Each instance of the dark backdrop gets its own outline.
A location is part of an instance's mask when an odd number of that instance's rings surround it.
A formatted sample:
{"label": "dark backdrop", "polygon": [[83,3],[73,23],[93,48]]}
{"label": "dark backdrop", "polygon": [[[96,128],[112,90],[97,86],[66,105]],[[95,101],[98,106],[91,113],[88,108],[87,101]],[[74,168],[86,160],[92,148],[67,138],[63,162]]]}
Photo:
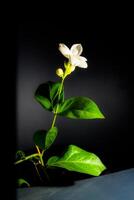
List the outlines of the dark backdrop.
{"label": "dark backdrop", "polygon": [[20,20],[17,27],[17,54],[16,83],[16,129],[17,143],[16,148],[21,149],[26,151],[35,147],[34,146],[32,138],[35,131],[39,129],[47,129],[51,126],[52,114],[42,108],[34,99],[34,93],[38,85],[49,80],[55,81],[59,80],[54,73],[58,66],[62,66],[65,59],[58,50],[58,43],[64,43],[70,47],[75,43],[81,43],[84,49],[83,54],[88,60],[88,69],[83,69],[77,68],[65,82],[65,93],[66,97],[77,96],[83,95],[91,98],[97,103],[104,114],[106,118],[103,120],[72,120],[59,117],[57,121],[57,125],[59,129],[59,134],[52,149],[60,147],[65,147],[69,144],[75,144],[89,151],[98,154],[110,170],[123,169],[133,167],[133,141],[132,137],[133,133],[132,93],[132,82],[133,78],[132,71],[133,62],[132,57],[132,50],[131,52],[133,38],[130,24],[121,20],[116,21],[116,19],[104,23],[101,21],[94,22],[87,20],[85,24],[78,25],[77,23],[70,27],[69,24],[60,22],[40,20]]}

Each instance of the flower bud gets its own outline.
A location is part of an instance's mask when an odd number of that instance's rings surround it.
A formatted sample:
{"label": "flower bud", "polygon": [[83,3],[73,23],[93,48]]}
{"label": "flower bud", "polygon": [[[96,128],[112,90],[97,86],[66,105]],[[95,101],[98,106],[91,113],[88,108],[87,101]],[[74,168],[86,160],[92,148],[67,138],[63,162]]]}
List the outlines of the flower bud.
{"label": "flower bud", "polygon": [[56,73],[59,77],[63,77],[63,73],[64,74],[62,69],[60,68],[59,67],[56,71]]}

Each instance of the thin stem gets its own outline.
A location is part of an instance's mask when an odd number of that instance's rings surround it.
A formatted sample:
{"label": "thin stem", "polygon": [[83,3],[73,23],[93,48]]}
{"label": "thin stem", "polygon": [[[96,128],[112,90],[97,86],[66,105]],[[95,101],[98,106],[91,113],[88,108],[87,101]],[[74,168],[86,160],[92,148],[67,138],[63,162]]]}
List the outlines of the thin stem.
{"label": "thin stem", "polygon": [[50,179],[45,168],[45,165],[43,159],[43,155],[45,151],[43,149],[42,154],[40,151],[38,146],[36,145],[37,150],[39,154],[40,159],[42,167],[43,167],[43,170],[48,181],[50,182]]}
{"label": "thin stem", "polygon": [[43,167],[43,170],[46,177],[49,182],[50,182],[50,179],[45,167]]}
{"label": "thin stem", "polygon": [[[54,115],[52,123],[51,128],[53,128],[56,122],[58,110],[59,105],[57,104],[56,110]],[[64,82],[64,79],[66,78],[62,78],[61,84],[59,89],[58,96],[58,102],[60,100],[60,96]],[[45,152],[45,150],[43,150],[42,153],[42,158]],[[37,148],[37,147],[36,146],[36,148]]]}
{"label": "thin stem", "polygon": [[42,158],[45,152],[45,150],[42,150]]}
{"label": "thin stem", "polygon": [[37,174],[41,182],[42,181],[43,182],[42,178],[41,177],[38,169],[35,163],[33,163],[35,167]]}
{"label": "thin stem", "polygon": [[59,91],[58,97],[58,101],[59,101],[61,92],[62,90],[63,85],[64,81],[64,78],[62,78],[62,79]]}
{"label": "thin stem", "polygon": [[35,145],[38,153],[40,156],[41,153],[38,146],[36,145]]}
{"label": "thin stem", "polygon": [[[50,179],[46,171],[43,159],[43,157],[45,150],[43,150],[41,154],[39,147],[36,145],[36,147],[38,154],[40,158],[41,164],[43,167],[44,172],[48,180],[49,182],[50,180]],[[56,111],[55,111],[52,123],[51,128],[53,128],[56,122],[57,116],[59,106],[57,103]],[[58,102],[59,104],[60,96],[62,89],[64,81],[64,79],[63,77],[61,83],[58,93]]]}
{"label": "thin stem", "polygon": [[18,164],[30,159],[34,157],[36,157],[40,155],[37,153],[35,154],[33,154],[26,157],[22,160],[19,160],[14,163],[14,164]]}
{"label": "thin stem", "polygon": [[[57,116],[57,113],[55,111],[54,117],[52,123],[51,128],[53,128],[55,124]],[[57,112],[57,109],[58,105],[57,105],[56,110]]]}
{"label": "thin stem", "polygon": [[42,154],[40,154],[40,158],[42,166],[45,166],[44,163],[42,156]]}
{"label": "thin stem", "polygon": [[[56,122],[58,110],[59,105],[57,104],[56,110],[54,115],[52,123],[51,128],[53,128]],[[61,83],[58,93],[58,102],[60,100],[60,96],[64,82],[65,77],[64,79],[63,77]],[[42,158],[45,152],[45,150],[43,150],[42,153]],[[38,151],[39,152],[40,152],[38,147],[36,147]]]}
{"label": "thin stem", "polygon": [[[56,122],[57,116],[59,105],[57,104],[56,110],[54,115],[52,123],[51,128],[53,128]],[[60,99],[60,96],[62,89],[64,81],[64,78],[62,78],[61,84],[59,89],[58,96],[58,103]]]}
{"label": "thin stem", "polygon": [[42,157],[42,153],[40,151],[39,147],[36,145],[37,150],[39,155],[42,166],[44,166],[44,162]]}

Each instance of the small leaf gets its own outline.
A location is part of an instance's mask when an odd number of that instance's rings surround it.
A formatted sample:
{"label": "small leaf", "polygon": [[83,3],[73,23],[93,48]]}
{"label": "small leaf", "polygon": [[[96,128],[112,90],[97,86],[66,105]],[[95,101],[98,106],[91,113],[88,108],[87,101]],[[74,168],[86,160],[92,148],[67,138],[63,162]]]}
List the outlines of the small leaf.
{"label": "small leaf", "polygon": [[50,81],[47,82],[40,85],[39,86],[36,91],[35,94],[35,98],[43,107],[44,108],[50,111],[54,111],[53,109],[57,103],[61,103],[62,101],[63,103],[64,97],[64,92],[62,87],[62,91],[60,97],[59,102],[58,101],[58,94],[59,88],[61,84],[62,83],[56,82],[57,83]]}
{"label": "small leaf", "polygon": [[20,187],[24,185],[28,186],[29,188],[30,186],[30,184],[25,180],[21,178],[17,180],[17,185]]}
{"label": "small leaf", "polygon": [[104,117],[104,116],[99,109],[95,102],[94,102],[90,99],[86,97],[73,97],[64,101],[60,106],[58,112],[59,115],[74,119],[96,119],[98,118],[103,119]]}
{"label": "small leaf", "polygon": [[43,130],[38,130],[40,131],[35,132],[34,136],[33,140],[34,138],[34,143],[42,149],[45,150],[49,148],[50,148],[50,147],[53,143],[55,140],[57,136],[58,130],[56,127],[54,127],[52,128],[47,131]]}
{"label": "small leaf", "polygon": [[16,158],[17,160],[21,160],[25,159],[26,155],[25,157],[25,153],[21,150],[18,150],[16,153]]}
{"label": "small leaf", "polygon": [[57,136],[58,131],[57,127],[54,127],[52,128],[47,132],[45,140],[45,149],[49,149],[51,145],[52,145],[55,140]]}
{"label": "small leaf", "polygon": [[74,171],[78,172],[92,175],[97,176],[98,176],[102,173],[101,172],[105,170],[106,168],[99,158],[94,154],[86,151],[74,145],[69,145],[67,150],[63,156],[62,157],[54,156],[48,159],[47,164],[48,166],[52,166],[64,168],[70,171]]}

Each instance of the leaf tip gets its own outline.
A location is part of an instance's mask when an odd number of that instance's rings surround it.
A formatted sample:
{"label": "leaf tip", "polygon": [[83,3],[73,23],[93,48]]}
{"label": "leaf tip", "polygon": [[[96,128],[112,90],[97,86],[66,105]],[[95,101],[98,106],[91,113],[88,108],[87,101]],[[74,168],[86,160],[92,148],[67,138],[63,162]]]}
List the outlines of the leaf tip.
{"label": "leaf tip", "polygon": [[105,119],[105,117],[101,112],[102,116],[101,114],[101,119]]}
{"label": "leaf tip", "polygon": [[99,116],[97,116],[101,119],[105,119],[105,118],[104,114],[100,111]]}
{"label": "leaf tip", "polygon": [[97,171],[96,169],[96,173],[95,171],[94,176],[98,177],[99,176],[101,175],[103,171],[107,169],[105,165],[102,163],[102,164],[98,169]]}

